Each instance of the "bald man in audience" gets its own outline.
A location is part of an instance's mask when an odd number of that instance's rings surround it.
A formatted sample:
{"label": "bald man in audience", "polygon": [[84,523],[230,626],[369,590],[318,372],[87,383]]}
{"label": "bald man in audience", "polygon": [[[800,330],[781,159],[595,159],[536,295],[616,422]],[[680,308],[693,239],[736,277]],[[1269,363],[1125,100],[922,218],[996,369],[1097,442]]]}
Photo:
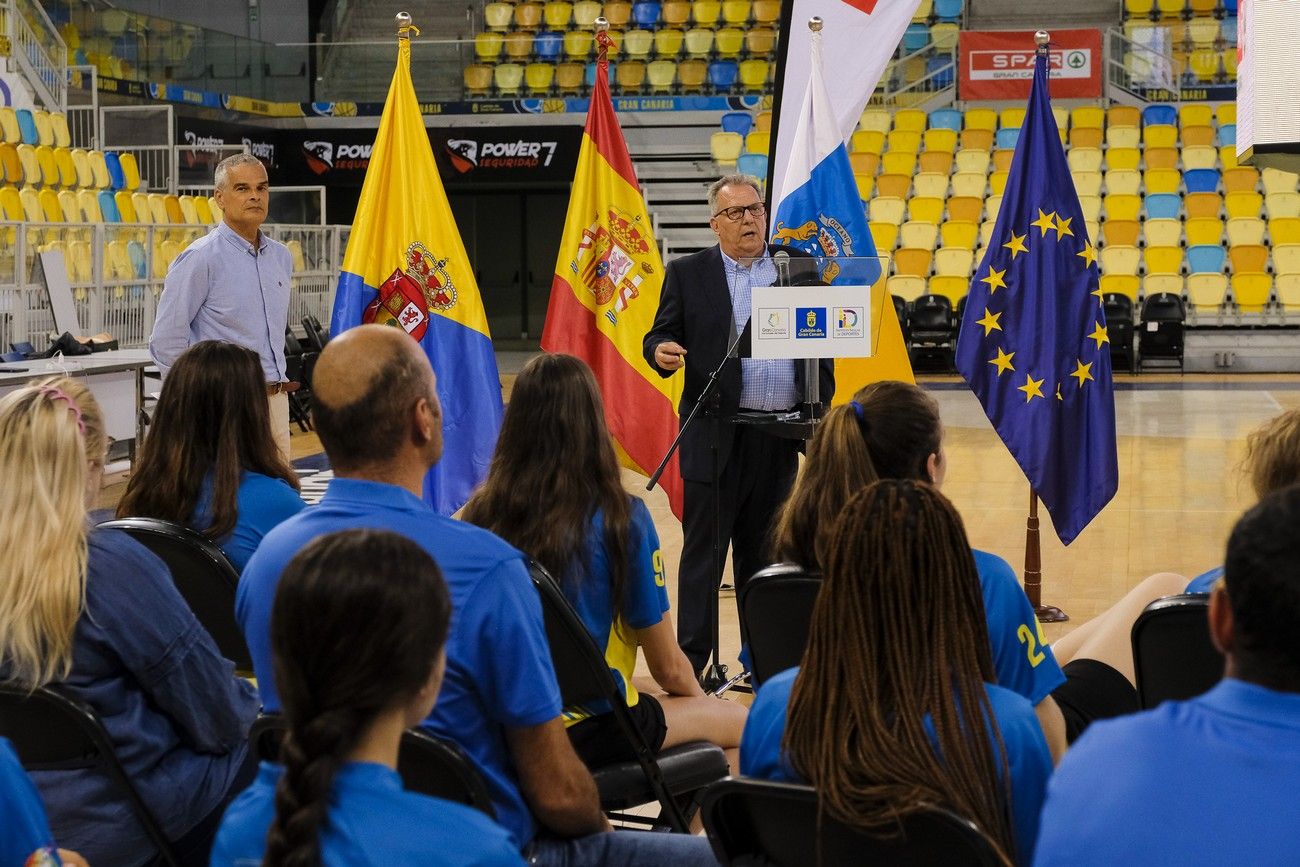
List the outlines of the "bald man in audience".
{"label": "bald man in audience", "polygon": [[1209,601],[1208,624],[1212,640],[1225,656],[1224,679],[1205,694],[1184,702],[1167,702],[1151,711],[1094,723],[1068,751],[1050,783],[1040,825],[1035,865],[1294,865],[1300,857],[1300,640],[1295,633],[1300,611],[1300,485],[1267,496],[1237,523],[1228,543],[1224,578],[1217,582]]}
{"label": "bald man in audience", "polygon": [[[365,324],[335,337],[321,354],[314,375],[314,414],[316,427],[335,474],[320,504],[282,523],[266,537],[245,568],[237,591],[236,612],[250,649],[265,710],[279,710],[270,646],[270,613],[277,583],[286,563],[313,538],[341,529],[370,528],[398,531],[422,545],[438,563],[449,586],[455,613],[447,647],[446,675],[435,709],[425,724],[434,734],[456,742],[476,765],[487,784],[497,818],[531,864],[716,864],[706,839],[686,835],[609,832],[592,777],[572,749],[561,720],[561,700],[547,642],[539,600],[521,554],[488,531],[437,514],[421,499],[424,476],[442,455],[442,418],[432,368],[418,345],[399,329]],[[357,630],[386,628],[357,611]]]}

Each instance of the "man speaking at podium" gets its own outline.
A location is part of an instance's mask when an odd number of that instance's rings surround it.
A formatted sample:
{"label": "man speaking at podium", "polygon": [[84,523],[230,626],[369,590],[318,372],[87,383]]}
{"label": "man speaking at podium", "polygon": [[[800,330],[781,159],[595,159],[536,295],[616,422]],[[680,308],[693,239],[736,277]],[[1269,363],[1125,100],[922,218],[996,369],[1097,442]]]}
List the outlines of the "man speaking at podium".
{"label": "man speaking at podium", "polygon": [[[751,288],[775,285],[779,275],[773,252],[806,259],[805,252],[768,244],[766,214],[757,179],[740,174],[721,177],[709,189],[710,226],[718,238],[718,245],[668,263],[656,318],[642,345],[645,359],[664,378],[685,367],[685,382],[678,414],[684,421],[730,348],[740,337],[737,355],[748,356]],[[787,411],[799,405],[803,394],[803,365],[793,360],[760,360],[743,357],[730,359],[721,370],[714,409],[725,418],[719,422],[718,467],[720,482],[720,543],[723,553],[731,545],[736,589],[768,562],[769,533],[773,516],[788,495],[796,473],[800,441],[724,420],[739,411]],[[716,593],[721,579],[713,563],[712,419],[697,417],[680,444],[680,466],[684,484],[683,546],[679,572],[678,641],[697,672],[705,667],[711,651],[710,594]],[[820,362],[819,400],[829,404],[834,389],[833,360]],[[790,262],[811,273],[811,262]]]}

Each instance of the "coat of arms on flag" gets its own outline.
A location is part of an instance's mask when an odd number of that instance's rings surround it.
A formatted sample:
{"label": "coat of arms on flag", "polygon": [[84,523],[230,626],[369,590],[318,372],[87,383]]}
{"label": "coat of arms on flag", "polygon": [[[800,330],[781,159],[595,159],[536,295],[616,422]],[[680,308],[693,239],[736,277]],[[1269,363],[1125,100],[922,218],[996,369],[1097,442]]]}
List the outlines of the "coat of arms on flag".
{"label": "coat of arms on flag", "polygon": [[361,317],[363,322],[401,327],[417,341],[422,339],[428,326],[430,310],[447,310],[455,305],[457,293],[446,267],[447,259],[438,260],[421,242],[414,242],[408,248],[406,270],[396,269],[380,286],[377,297],[368,306]]}
{"label": "coat of arms on flag", "polygon": [[630,301],[638,297],[640,285],[645,276],[654,273],[654,266],[643,258],[652,248],[639,226],[641,219],[611,206],[605,220],[598,219],[583,230],[576,255],[570,264],[571,271],[580,277],[583,286],[593,295],[597,306],[604,306],[617,298],[614,310],[621,311],[626,309]]}

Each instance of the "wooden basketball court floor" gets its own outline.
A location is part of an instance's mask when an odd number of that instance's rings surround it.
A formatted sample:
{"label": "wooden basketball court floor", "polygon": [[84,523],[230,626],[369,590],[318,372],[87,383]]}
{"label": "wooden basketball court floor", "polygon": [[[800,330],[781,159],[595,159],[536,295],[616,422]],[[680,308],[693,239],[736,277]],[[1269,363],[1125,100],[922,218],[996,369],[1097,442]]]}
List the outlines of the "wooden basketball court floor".
{"label": "wooden basketball court floor", "polygon": [[[1071,618],[1069,623],[1044,626],[1050,641],[1109,607],[1142,578],[1157,571],[1174,571],[1191,577],[1222,562],[1224,546],[1234,521],[1255,499],[1240,470],[1246,434],[1281,411],[1300,406],[1300,375],[1169,375],[1117,376],[1115,394],[1120,475],[1118,495],[1069,548],[1062,546],[1051,529],[1050,518],[1042,508],[1043,602],[1061,607]],[[1023,574],[1025,526],[1029,496],[1028,484],[964,383],[954,377],[927,377],[921,382],[938,400],[946,429],[945,445],[949,465],[943,489],[962,514],[972,545],[1005,558],[1019,574]],[[645,492],[644,477],[625,471],[625,487],[647,501],[660,536],[674,609],[682,530],[661,491]],[[735,671],[740,641],[733,596],[724,593],[720,606],[720,658]],[[291,444],[294,459],[321,452],[318,437],[294,429]],[[104,488],[99,507],[114,507],[125,486],[119,476]],[[507,393],[519,364],[502,360]]]}

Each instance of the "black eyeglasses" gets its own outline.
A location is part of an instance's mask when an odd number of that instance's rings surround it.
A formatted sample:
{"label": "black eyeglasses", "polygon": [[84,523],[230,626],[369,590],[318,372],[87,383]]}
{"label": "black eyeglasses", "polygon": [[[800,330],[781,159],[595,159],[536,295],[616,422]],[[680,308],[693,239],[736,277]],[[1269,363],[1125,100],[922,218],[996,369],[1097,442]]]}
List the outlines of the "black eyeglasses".
{"label": "black eyeglasses", "polygon": [[757,218],[765,215],[765,206],[761,201],[747,206],[736,206],[723,209],[715,213],[714,217],[721,216],[732,222],[739,222],[743,217],[746,212]]}

